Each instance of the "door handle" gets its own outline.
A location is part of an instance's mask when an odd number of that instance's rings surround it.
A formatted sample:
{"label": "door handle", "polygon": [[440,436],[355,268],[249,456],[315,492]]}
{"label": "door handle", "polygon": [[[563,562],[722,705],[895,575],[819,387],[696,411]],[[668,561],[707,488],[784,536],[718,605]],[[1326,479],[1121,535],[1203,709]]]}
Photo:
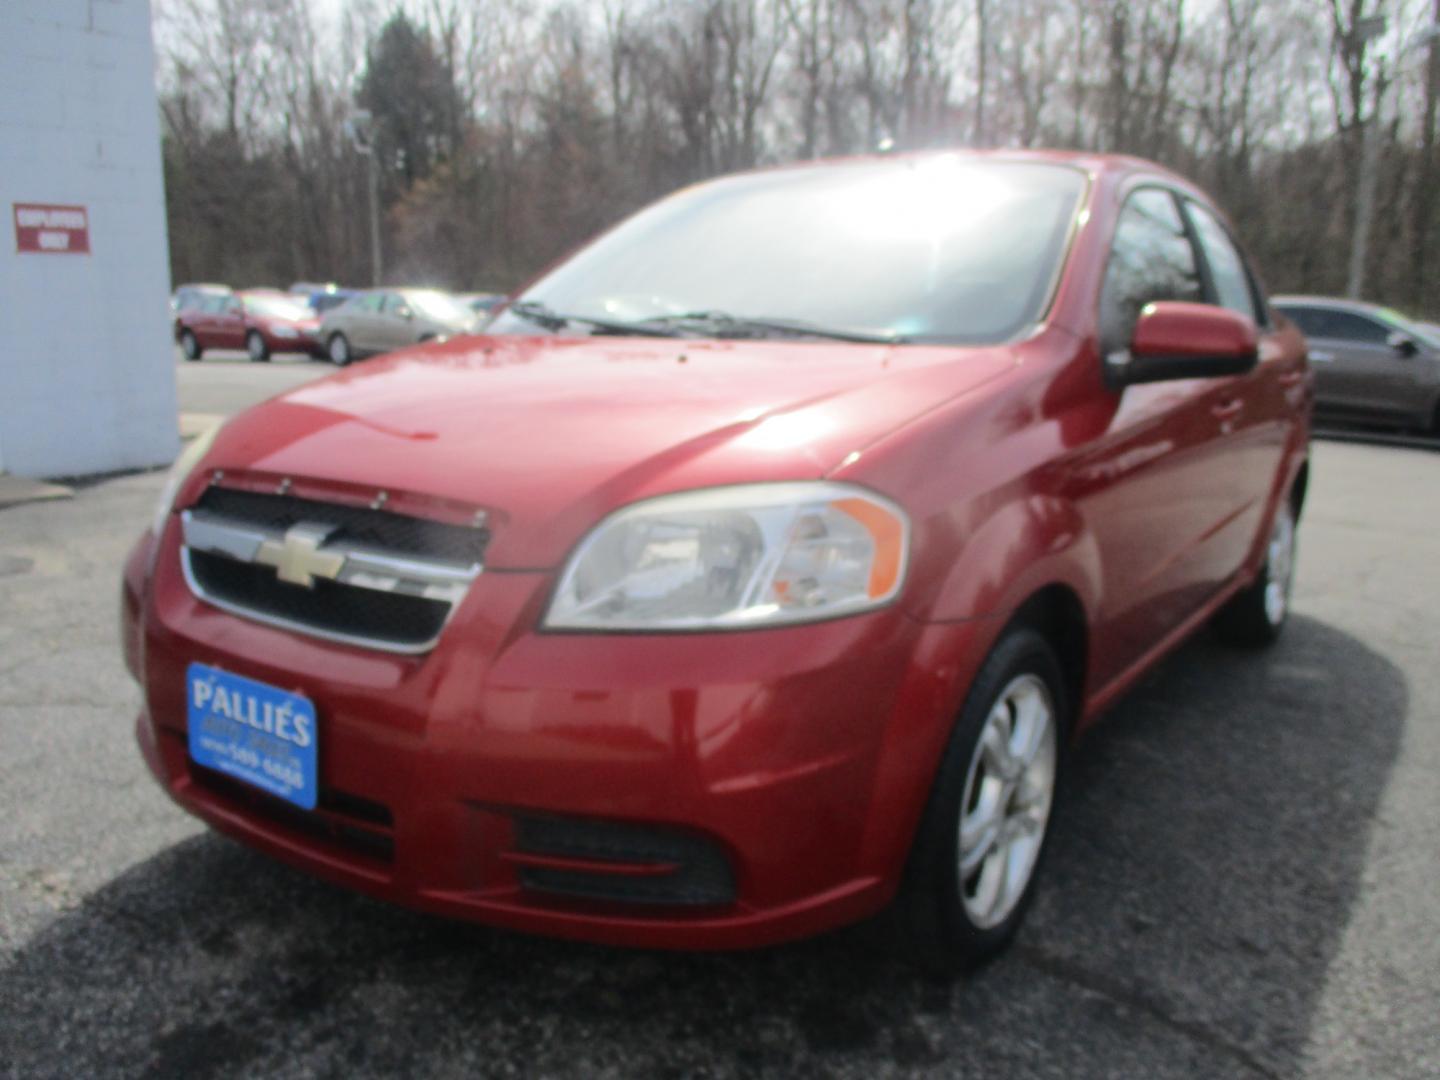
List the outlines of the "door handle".
{"label": "door handle", "polygon": [[1244,401],[1240,399],[1235,399],[1226,403],[1211,407],[1212,415],[1222,421],[1234,419],[1244,410]]}
{"label": "door handle", "polygon": [[1309,360],[1316,362],[1330,362],[1334,360],[1334,354],[1327,352],[1310,351],[1308,355]]}

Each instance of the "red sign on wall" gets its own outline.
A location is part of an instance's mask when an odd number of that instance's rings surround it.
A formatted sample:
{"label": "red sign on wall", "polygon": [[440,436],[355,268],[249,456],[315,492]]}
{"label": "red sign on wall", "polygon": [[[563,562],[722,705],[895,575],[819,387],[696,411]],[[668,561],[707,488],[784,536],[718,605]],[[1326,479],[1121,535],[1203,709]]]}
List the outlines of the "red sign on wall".
{"label": "red sign on wall", "polygon": [[89,254],[90,250],[88,230],[88,215],[85,207],[78,206],[12,203],[17,251],[24,253]]}

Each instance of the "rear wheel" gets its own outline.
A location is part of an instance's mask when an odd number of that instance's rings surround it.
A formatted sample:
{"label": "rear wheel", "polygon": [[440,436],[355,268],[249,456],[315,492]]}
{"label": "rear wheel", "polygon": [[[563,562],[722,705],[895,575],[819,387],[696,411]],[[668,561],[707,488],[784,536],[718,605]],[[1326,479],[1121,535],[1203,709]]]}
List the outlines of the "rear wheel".
{"label": "rear wheel", "polygon": [[187,361],[198,361],[204,353],[192,331],[186,329],[181,332],[180,343],[183,355]]}
{"label": "rear wheel", "polygon": [[338,366],[347,366],[353,358],[348,340],[342,332],[337,332],[328,339],[327,350],[330,361]]}
{"label": "rear wheel", "polygon": [[270,351],[261,334],[257,331],[251,330],[246,337],[246,348],[251,362],[267,362],[270,358]]}
{"label": "rear wheel", "polygon": [[1024,626],[1007,631],[980,669],[947,745],[911,854],[893,914],[902,944],[919,966],[947,975],[976,965],[1002,949],[1015,934],[1033,895],[1036,872],[1043,854],[1060,767],[1067,706],[1060,668],[1053,649],[1039,632]]}
{"label": "rear wheel", "polygon": [[1288,618],[1296,549],[1296,518],[1292,501],[1287,497],[1277,510],[1267,546],[1265,562],[1255,581],[1229,601],[1216,617],[1215,626],[1221,638],[1232,644],[1245,647],[1263,647],[1277,640]]}

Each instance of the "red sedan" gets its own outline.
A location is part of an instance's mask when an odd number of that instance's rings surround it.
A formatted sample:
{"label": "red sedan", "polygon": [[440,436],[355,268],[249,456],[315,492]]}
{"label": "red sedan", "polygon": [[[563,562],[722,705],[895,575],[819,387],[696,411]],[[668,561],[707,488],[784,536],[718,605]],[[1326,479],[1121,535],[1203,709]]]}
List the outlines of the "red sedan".
{"label": "red sedan", "polygon": [[197,305],[176,314],[174,331],[186,360],[198,361],[206,349],[245,349],[252,361],[267,362],[272,353],[302,353],[318,357],[324,354],[318,340],[319,318],[307,304],[286,294],[267,290],[252,290],[239,292],[219,292],[203,297]]}
{"label": "red sedan", "polygon": [[1208,622],[1237,644],[1267,645],[1283,630],[1307,473],[1311,384],[1301,335],[1273,311],[1223,215],[1187,181],[1138,159],[1049,154],[941,154],[815,164],[751,173],[689,188],[636,215],[530,286],[482,336],[417,347],[289,392],[240,415],[187,450],[124,573],[125,658],[145,692],[136,732],[146,762],[169,795],[214,827],[323,878],[418,908],[517,929],[612,943],[688,948],[746,947],[812,934],[891,909],[903,941],[924,964],[955,970],[996,951],[1014,934],[1034,891],[1065,747],[1167,653]]}

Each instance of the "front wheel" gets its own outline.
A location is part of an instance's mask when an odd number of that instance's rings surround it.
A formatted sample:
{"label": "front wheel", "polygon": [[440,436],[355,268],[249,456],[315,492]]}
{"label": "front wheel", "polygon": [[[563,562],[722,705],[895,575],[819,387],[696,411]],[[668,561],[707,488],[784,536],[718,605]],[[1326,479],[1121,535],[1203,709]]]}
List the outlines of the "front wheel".
{"label": "front wheel", "polygon": [[1277,640],[1288,618],[1296,549],[1296,519],[1293,505],[1287,497],[1277,509],[1266,551],[1265,562],[1255,581],[1231,599],[1216,616],[1214,625],[1222,640],[1241,647],[1263,647]]}
{"label": "front wheel", "polygon": [[903,947],[919,966],[947,975],[975,966],[1003,948],[1016,933],[1033,895],[1036,872],[1043,854],[1059,772],[1067,705],[1059,664],[1049,643],[1035,630],[1022,626],[1008,631],[981,666],[947,745],[906,869],[893,914]]}
{"label": "front wheel", "polygon": [[338,366],[346,366],[352,361],[352,354],[348,340],[342,332],[337,332],[329,338],[327,346],[328,355],[331,362]]}
{"label": "front wheel", "polygon": [[252,330],[247,334],[246,341],[247,354],[252,362],[266,362],[271,358],[269,349],[260,333]]}

